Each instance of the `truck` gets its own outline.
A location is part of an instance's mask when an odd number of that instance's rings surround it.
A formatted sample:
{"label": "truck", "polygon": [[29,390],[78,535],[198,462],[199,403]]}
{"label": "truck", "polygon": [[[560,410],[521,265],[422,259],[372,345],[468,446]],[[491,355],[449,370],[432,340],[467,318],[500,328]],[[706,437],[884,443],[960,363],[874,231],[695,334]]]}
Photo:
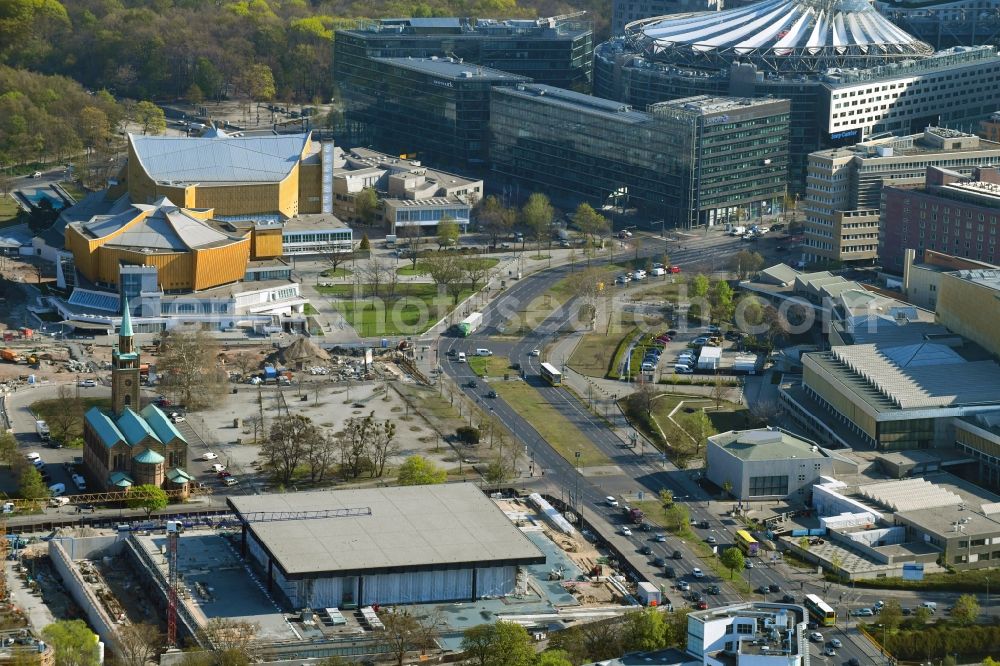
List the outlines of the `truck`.
{"label": "truck", "polygon": [[458,332],[463,337],[467,337],[476,331],[482,323],[483,317],[482,313],[478,312],[474,312],[458,324]]}
{"label": "truck", "polygon": [[635,525],[641,525],[644,519],[644,514],[642,510],[637,508],[629,508],[627,512],[627,517],[630,522]]}
{"label": "truck", "polygon": [[646,581],[638,582],[637,591],[637,596],[643,605],[652,607],[659,606],[661,602],[661,596],[659,588],[652,583]]}
{"label": "truck", "polygon": [[754,355],[739,355],[734,360],[732,370],[733,373],[745,373],[751,375],[756,374],[757,366],[757,357]]}
{"label": "truck", "polygon": [[704,346],[701,350],[697,363],[698,370],[705,370],[714,371],[719,369],[721,362],[722,349],[719,347]]}
{"label": "truck", "polygon": [[735,237],[744,235],[747,231],[746,226],[731,226],[729,230],[729,235]]}
{"label": "truck", "polygon": [[0,352],[0,360],[11,363],[18,363],[21,361],[21,357],[12,349],[2,349]]}
{"label": "truck", "polygon": [[264,374],[263,378],[265,382],[272,380],[277,381],[278,374],[276,368],[272,365],[265,365],[263,370]]}
{"label": "truck", "polygon": [[36,420],[36,431],[42,441],[49,441],[50,437],[50,430],[48,424],[43,420]]}

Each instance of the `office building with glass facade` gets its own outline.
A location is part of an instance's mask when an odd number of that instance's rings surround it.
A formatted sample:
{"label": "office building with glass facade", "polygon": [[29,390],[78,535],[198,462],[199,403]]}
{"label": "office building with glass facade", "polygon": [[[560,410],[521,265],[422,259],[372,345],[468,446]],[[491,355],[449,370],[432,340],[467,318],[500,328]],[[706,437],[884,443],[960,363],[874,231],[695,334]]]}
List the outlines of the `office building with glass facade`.
{"label": "office building with glass facade", "polygon": [[477,174],[484,172],[488,165],[490,90],[496,86],[510,86],[531,81],[525,77],[462,62],[455,58],[368,58],[363,72],[356,75],[344,99],[348,112],[364,119],[370,136],[369,145],[382,152],[419,159],[422,163]]}
{"label": "office building with glass facade", "polygon": [[591,23],[578,16],[561,18],[543,18],[527,20],[500,20],[465,18],[410,18],[367,21],[352,30],[337,30],[334,42],[334,79],[347,99],[357,76],[364,77],[365,59],[386,57],[405,58],[452,57],[466,62],[525,76],[549,85],[581,91],[590,91],[593,56],[593,36]]}
{"label": "office building with glass facade", "polygon": [[783,195],[787,170],[788,102],[783,100],[745,100],[698,98],[651,106],[648,111],[639,111],[622,103],[535,84],[494,89],[491,105],[491,163],[494,185],[519,201],[534,191],[544,191],[556,204],[570,209],[584,200],[597,207],[635,207],[678,228],[717,222],[743,208],[748,211],[769,207]]}

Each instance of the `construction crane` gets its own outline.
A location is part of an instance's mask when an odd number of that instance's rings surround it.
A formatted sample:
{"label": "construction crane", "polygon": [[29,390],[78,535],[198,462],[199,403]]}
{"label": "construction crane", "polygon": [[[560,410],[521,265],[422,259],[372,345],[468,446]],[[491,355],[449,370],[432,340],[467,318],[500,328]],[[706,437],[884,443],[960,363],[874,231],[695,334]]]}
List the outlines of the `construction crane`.
{"label": "construction crane", "polygon": [[[184,530],[181,521],[167,520],[166,525],[167,547],[167,648],[178,648],[177,635],[177,614],[179,582],[178,553],[179,534]],[[240,554],[246,556],[245,542],[247,526],[251,523],[259,523],[300,520],[315,520],[335,518],[362,517],[372,515],[371,507],[353,507],[327,510],[258,512],[236,513],[243,529],[243,547]]]}

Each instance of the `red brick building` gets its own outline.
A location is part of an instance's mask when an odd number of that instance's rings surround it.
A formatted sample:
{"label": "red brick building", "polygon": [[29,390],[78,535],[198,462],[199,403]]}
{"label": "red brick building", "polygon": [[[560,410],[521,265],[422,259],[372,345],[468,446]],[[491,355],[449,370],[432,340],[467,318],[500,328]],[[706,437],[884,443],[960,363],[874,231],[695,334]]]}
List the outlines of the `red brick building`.
{"label": "red brick building", "polygon": [[925,250],[932,250],[974,260],[996,264],[1000,258],[999,242],[1000,228],[1000,172],[996,167],[977,168],[970,179],[941,167],[929,167],[924,186],[916,189],[885,187],[883,191],[879,256],[886,272],[903,274],[905,249],[915,249],[917,262],[923,261]]}

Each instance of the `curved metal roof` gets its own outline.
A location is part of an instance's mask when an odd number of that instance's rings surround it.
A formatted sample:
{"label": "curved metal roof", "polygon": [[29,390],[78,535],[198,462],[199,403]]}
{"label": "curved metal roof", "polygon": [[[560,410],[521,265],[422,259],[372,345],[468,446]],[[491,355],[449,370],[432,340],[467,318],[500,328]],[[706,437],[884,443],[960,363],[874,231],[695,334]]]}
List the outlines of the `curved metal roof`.
{"label": "curved metal roof", "polygon": [[[651,58],[665,60],[683,54],[690,60],[701,59],[706,65],[721,61],[749,61],[763,63],[766,69],[784,70],[821,69],[829,67],[846,66],[863,58],[865,67],[890,61],[929,55],[934,51],[931,46],[906,33],[877,12],[867,0],[764,0],[752,5],[724,11],[664,16],[635,22],[626,26],[626,37]],[[784,64],[782,60],[805,61],[806,67]]]}

